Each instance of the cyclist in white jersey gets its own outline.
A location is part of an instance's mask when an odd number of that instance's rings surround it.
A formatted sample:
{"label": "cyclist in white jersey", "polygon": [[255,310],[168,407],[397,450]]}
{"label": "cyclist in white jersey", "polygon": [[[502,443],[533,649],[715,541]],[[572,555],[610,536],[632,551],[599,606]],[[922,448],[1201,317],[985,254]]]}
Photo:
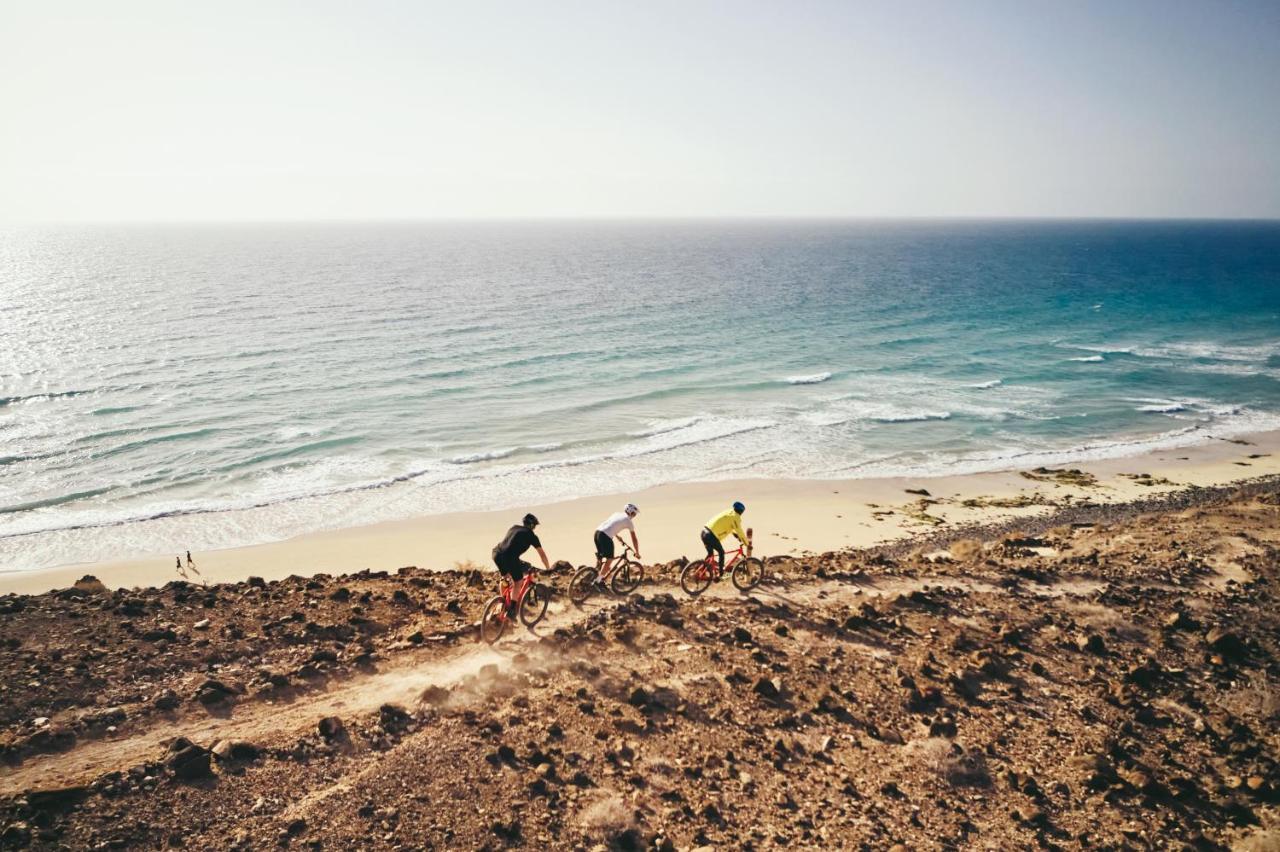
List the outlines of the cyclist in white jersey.
{"label": "cyclist in white jersey", "polygon": [[629,530],[635,557],[640,558],[639,545],[633,519],[638,515],[638,507],[632,503],[628,503],[621,512],[615,513],[605,520],[594,533],[594,540],[597,556],[597,581],[599,584],[607,573],[615,555],[613,538],[618,537],[623,529]]}

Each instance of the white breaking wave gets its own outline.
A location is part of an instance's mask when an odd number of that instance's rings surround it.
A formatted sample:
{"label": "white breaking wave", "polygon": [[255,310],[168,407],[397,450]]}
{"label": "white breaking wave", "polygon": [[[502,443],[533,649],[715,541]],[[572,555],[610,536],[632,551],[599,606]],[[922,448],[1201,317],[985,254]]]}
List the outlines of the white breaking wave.
{"label": "white breaking wave", "polygon": [[1099,355],[1070,358],[1067,361],[1088,363],[1101,362],[1105,360],[1104,356],[1099,354]]}
{"label": "white breaking wave", "polygon": [[1086,351],[1104,354],[1132,354],[1135,350],[1131,347],[1126,346],[1104,345],[1097,345],[1070,343],[1063,343],[1062,346],[1066,348]]}
{"label": "white breaking wave", "polygon": [[1040,466],[1049,466],[1135,456],[1150,452],[1204,444],[1219,439],[1280,429],[1280,415],[1238,409],[1226,420],[1212,423],[1203,421],[1161,434],[1124,440],[1104,441],[1063,448],[1041,447],[1013,447],[997,450],[956,455],[924,454],[923,458],[912,459],[903,454],[831,470],[826,475],[831,478],[853,475],[859,478],[899,476],[918,477],[957,475]]}
{"label": "white breaking wave", "polygon": [[920,411],[922,412],[907,412],[895,415],[889,415],[873,418],[874,420],[886,423],[923,421],[932,420],[947,420],[951,418],[952,414],[946,411],[938,412]]}
{"label": "white breaking wave", "polygon": [[948,419],[952,416],[951,411],[919,409],[872,401],[845,399],[823,410],[802,412],[798,418],[802,422],[818,426],[833,426],[847,423],[868,422],[893,423]]}
{"label": "white breaking wave", "polygon": [[1227,405],[1212,400],[1193,398],[1138,398],[1128,398],[1124,401],[1138,404],[1134,410],[1147,413],[1173,414],[1186,412],[1205,416],[1205,419],[1240,414],[1240,407]]}
{"label": "white breaking wave", "polygon": [[449,464],[458,464],[458,465],[475,463],[485,461],[502,459],[512,455],[521,448],[518,447],[497,450],[480,452],[458,456],[448,459]]}
{"label": "white breaking wave", "polygon": [[995,379],[993,380],[966,385],[966,387],[976,389],[987,389],[999,386],[1003,383],[1001,379]]}
{"label": "white breaking wave", "polygon": [[1272,356],[1280,353],[1280,342],[1251,346],[1216,344],[1208,342],[1186,342],[1160,345],[1135,349],[1133,354],[1149,358],[1169,358],[1176,359],[1187,358],[1225,361],[1262,362]]}
{"label": "white breaking wave", "polygon": [[810,375],[790,376],[785,379],[786,383],[796,385],[816,384],[824,382],[831,378],[832,374],[830,371]]}
{"label": "white breaking wave", "polygon": [[1207,373],[1225,375],[1245,376],[1270,375],[1274,377],[1274,373],[1244,362],[1237,361],[1226,363],[1199,363],[1182,365],[1178,368],[1186,372]]}
{"label": "white breaking wave", "polygon": [[650,437],[673,431],[687,428],[703,420],[703,416],[692,416],[678,419],[654,421],[644,429],[628,433],[628,437],[641,438]]}

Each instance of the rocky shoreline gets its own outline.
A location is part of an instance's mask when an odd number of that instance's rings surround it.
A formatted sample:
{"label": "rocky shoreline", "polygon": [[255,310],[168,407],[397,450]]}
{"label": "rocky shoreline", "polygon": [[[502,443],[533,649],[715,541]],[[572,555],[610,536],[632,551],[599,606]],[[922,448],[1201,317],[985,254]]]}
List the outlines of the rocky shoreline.
{"label": "rocky shoreline", "polygon": [[[494,583],[490,573],[420,569],[113,591],[90,579],[44,596],[0,596],[0,846],[7,848],[518,848],[614,849],[785,848],[1271,848],[1280,834],[1280,664],[1276,585],[1280,562],[1280,482],[1269,478],[1229,488],[1187,490],[1140,503],[1073,506],[992,528],[949,530],[872,550],[770,559],[767,583],[743,596],[725,582],[693,600],[675,585],[678,563],[651,567],[648,582],[627,599],[599,597],[578,608],[558,594],[544,623],[489,648],[476,644],[474,622]],[[563,593],[568,565],[545,580]]]}

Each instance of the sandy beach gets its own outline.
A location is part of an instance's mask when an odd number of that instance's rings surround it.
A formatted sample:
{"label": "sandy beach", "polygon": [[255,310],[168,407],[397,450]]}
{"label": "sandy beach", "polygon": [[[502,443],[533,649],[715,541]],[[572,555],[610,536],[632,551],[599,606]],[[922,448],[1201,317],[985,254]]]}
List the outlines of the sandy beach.
{"label": "sandy beach", "polygon": [[[650,563],[698,554],[697,534],[704,521],[735,498],[748,504],[746,524],[754,529],[757,555],[798,555],[874,545],[970,524],[989,524],[1080,503],[1120,503],[1194,487],[1209,487],[1280,473],[1280,432],[1267,432],[1127,457],[1063,465],[1037,472],[1034,468],[941,477],[832,480],[752,480],[674,483],[631,494],[599,496],[529,507],[542,521],[539,532],[551,560],[583,564],[592,559],[591,536],[597,524],[629,499],[642,507],[638,525],[643,556]],[[283,541],[193,554],[197,568],[184,579],[209,583],[238,581],[254,575],[268,579],[416,566],[433,571],[471,563],[490,568],[489,551],[505,529],[523,514],[524,509],[434,515],[305,535]],[[70,585],[90,573],[111,588],[157,586],[182,577],[174,571],[174,554],[144,554],[31,572],[0,575],[0,592],[37,593]]]}

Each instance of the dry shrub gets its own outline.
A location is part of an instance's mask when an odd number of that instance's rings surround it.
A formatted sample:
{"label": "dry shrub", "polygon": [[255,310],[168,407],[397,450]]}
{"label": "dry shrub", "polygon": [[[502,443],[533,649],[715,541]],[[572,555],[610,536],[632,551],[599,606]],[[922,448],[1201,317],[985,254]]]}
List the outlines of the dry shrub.
{"label": "dry shrub", "polygon": [[474,561],[469,559],[455,561],[453,564],[453,570],[462,573],[468,573],[482,570],[482,566]]}
{"label": "dry shrub", "polygon": [[908,752],[918,765],[935,774],[953,786],[967,786],[982,787],[989,786],[991,782],[984,755],[980,751],[967,750],[945,738],[934,737],[913,741],[908,747]]}
{"label": "dry shrub", "polygon": [[672,776],[677,774],[678,770],[676,766],[664,758],[654,758],[646,761],[646,767],[649,773],[657,775]]}
{"label": "dry shrub", "polygon": [[1258,673],[1245,685],[1228,693],[1218,701],[1219,705],[1237,717],[1267,722],[1274,722],[1280,719],[1280,691],[1269,680],[1265,673]]}
{"label": "dry shrub", "polygon": [[579,821],[588,834],[610,837],[618,835],[635,827],[634,814],[622,797],[615,794],[609,794],[587,806],[580,814]]}
{"label": "dry shrub", "polygon": [[980,557],[983,552],[983,547],[982,542],[976,539],[963,539],[952,544],[949,548],[950,553],[953,558],[959,561],[972,561]]}
{"label": "dry shrub", "polygon": [[1280,852],[1280,831],[1272,829],[1256,829],[1252,833],[1233,844],[1231,848],[1232,852]]}
{"label": "dry shrub", "polygon": [[1112,635],[1133,642],[1148,642],[1149,633],[1125,614],[1104,605],[1081,601],[1074,601],[1063,605],[1083,628]]}

